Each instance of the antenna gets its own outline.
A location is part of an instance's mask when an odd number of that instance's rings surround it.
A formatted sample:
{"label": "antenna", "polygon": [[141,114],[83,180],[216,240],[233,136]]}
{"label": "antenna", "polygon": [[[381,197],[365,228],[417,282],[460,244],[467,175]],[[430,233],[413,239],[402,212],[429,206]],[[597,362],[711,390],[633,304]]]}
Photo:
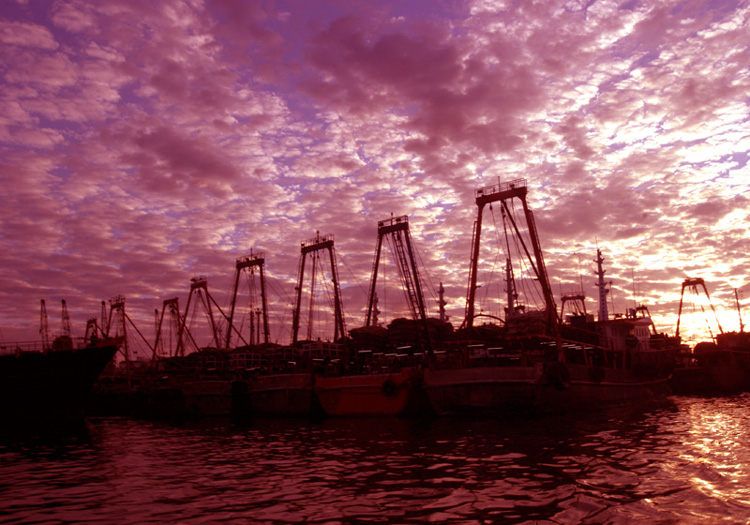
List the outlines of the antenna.
{"label": "antenna", "polygon": [[42,338],[42,343],[43,351],[47,351],[50,347],[49,340],[49,336],[48,319],[46,307],[44,298],[41,300],[40,323],[40,334]]}
{"label": "antenna", "polygon": [[735,288],[734,291],[735,295],[736,305],[738,313],[739,321],[740,333],[744,332],[744,325],[742,319],[741,310],[739,302],[738,293],[738,289]]}
{"label": "antenna", "polygon": [[62,305],[62,336],[70,338],[71,336],[71,329],[69,313],[65,299],[62,299],[61,303]]}

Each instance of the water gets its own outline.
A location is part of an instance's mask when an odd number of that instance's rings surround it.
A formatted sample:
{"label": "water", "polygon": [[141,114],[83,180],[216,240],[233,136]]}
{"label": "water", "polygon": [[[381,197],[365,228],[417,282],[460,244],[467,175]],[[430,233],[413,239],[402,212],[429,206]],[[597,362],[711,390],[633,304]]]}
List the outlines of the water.
{"label": "water", "polygon": [[747,523],[750,517],[750,395],[717,398],[675,397],[655,407],[610,410],[586,417],[546,419],[516,422],[441,418],[425,421],[390,419],[332,419],[321,422],[263,420],[238,426],[223,420],[180,425],[124,419],[91,419],[64,429],[0,431],[0,523],[16,523],[341,523]]}

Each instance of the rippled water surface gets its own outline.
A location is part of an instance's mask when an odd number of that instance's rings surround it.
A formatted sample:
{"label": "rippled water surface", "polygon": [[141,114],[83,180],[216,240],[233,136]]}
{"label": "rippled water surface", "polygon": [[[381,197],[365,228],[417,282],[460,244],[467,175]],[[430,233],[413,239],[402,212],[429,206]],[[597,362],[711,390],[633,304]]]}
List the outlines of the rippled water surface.
{"label": "rippled water surface", "polygon": [[0,523],[409,523],[426,522],[449,523],[744,523],[750,520],[750,395],[720,398],[675,397],[657,406],[613,410],[585,417],[560,417],[518,422],[440,418],[426,421],[391,419],[332,419],[321,422],[265,420],[236,425],[224,420],[179,425],[123,419],[92,419],[64,429],[3,429],[0,433]]}

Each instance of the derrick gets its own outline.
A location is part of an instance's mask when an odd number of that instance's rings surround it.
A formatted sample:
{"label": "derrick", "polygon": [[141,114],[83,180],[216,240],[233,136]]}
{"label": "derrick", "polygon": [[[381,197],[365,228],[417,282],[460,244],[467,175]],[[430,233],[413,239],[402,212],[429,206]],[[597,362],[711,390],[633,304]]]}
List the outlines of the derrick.
{"label": "derrick", "polygon": [[[183,319],[180,314],[179,305],[179,299],[175,297],[163,301],[162,309],[156,327],[156,334],[153,357],[158,358],[160,353],[169,357],[173,357],[178,355],[178,349],[182,351],[182,347],[177,343],[173,349],[172,344],[173,337],[165,337],[164,333],[166,330],[164,324],[165,316],[168,316],[168,324],[169,332],[176,337],[180,332],[182,328]],[[167,340],[169,345],[168,351],[165,351],[165,340]]]}
{"label": "derrick", "polygon": [[411,238],[408,221],[408,217],[404,216],[394,217],[378,222],[378,240],[373,267],[368,302],[368,307],[365,325],[370,327],[374,320],[377,298],[376,289],[379,265],[382,251],[383,239],[390,239],[407,303],[413,320],[421,321],[425,332],[425,340],[429,349],[429,333],[422,289]]}
{"label": "derrick", "polygon": [[[249,278],[253,278],[257,269],[259,275],[261,300],[260,311],[256,313],[262,314],[264,343],[269,343],[269,332],[267,302],[266,293],[264,271],[265,258],[263,253],[251,253],[249,255],[241,257],[236,260],[236,268],[230,310],[228,318],[228,324],[225,343],[226,348],[230,348],[231,338],[234,330],[241,339],[242,337],[238,330],[233,325],[240,278],[243,273],[249,273]],[[261,328],[259,323],[254,334],[253,329],[252,317],[253,313],[251,308],[250,316],[251,324],[250,342],[259,341]]]}
{"label": "derrick", "polygon": [[[218,326],[214,318],[212,304],[216,307],[221,314],[224,315],[221,309],[208,291],[207,280],[205,277],[199,276],[191,279],[190,290],[183,319],[178,333],[177,352],[180,356],[185,354],[185,334],[189,336],[194,345],[198,348],[192,335],[187,326],[187,321],[193,304],[193,314],[199,302],[202,306],[204,311],[207,316],[211,338],[215,348],[220,348],[219,331]],[[195,303],[193,303],[193,297],[197,297]]]}
{"label": "derrick", "polygon": [[[525,179],[518,179],[511,181],[475,190],[475,202],[477,206],[477,218],[474,225],[465,317],[461,328],[471,328],[476,317],[475,308],[478,273],[478,266],[481,243],[482,223],[485,206],[496,202],[500,203],[505,217],[510,221],[512,232],[523,250],[524,255],[540,285],[544,301],[548,325],[557,327],[558,321],[557,312],[546,269],[533,214],[529,208],[526,200],[527,186]],[[524,241],[518,224],[511,211],[511,205],[516,198],[521,203],[530,246]],[[510,282],[508,288],[509,297],[515,293]],[[509,315],[516,309],[515,305],[509,305]]]}
{"label": "derrick", "polygon": [[426,318],[423,294],[411,240],[407,216],[399,216],[378,222],[378,242],[374,261],[369,294],[367,315],[365,325],[370,326],[373,319],[373,312],[375,304],[377,277],[383,242],[384,238],[390,238],[392,242],[394,253],[410,312],[414,320],[422,320]]}
{"label": "derrick", "polygon": [[[702,288],[707,300],[714,315],[718,327],[719,333],[724,334],[723,330],[719,322],[716,312],[712,303],[704,281],[702,278],[686,278],[682,284],[680,300],[678,311],[678,315],[675,338],[678,338],[680,334],[680,324],[683,308],[683,300],[686,287],[696,295],[700,295],[698,287]],[[709,330],[712,339],[714,338],[713,333],[710,332],[710,325]],[[705,312],[702,305],[701,306],[701,311]]]}
{"label": "derrick", "polygon": [[119,295],[109,299],[110,308],[107,320],[107,330],[106,335],[110,338],[110,333],[114,331],[113,337],[122,337],[123,343],[119,353],[123,356],[126,368],[126,375],[129,385],[131,380],[131,371],[132,365],[130,347],[130,341],[128,335],[128,325],[134,330],[150,351],[154,354],[154,349],[126,312],[125,307],[125,296]]}
{"label": "derrick", "polygon": [[310,297],[308,319],[308,339],[312,338],[313,315],[315,303],[315,288],[317,268],[317,263],[320,258],[318,252],[327,251],[329,255],[334,298],[334,342],[346,335],[343,316],[343,311],[336,262],[334,246],[334,238],[332,234],[322,236],[316,231],[316,237],[301,242],[301,253],[298,274],[298,284],[296,288],[296,305],[293,315],[293,343],[297,342],[300,325],[302,298],[305,280],[305,270],[307,257],[311,258],[312,269],[309,290]]}

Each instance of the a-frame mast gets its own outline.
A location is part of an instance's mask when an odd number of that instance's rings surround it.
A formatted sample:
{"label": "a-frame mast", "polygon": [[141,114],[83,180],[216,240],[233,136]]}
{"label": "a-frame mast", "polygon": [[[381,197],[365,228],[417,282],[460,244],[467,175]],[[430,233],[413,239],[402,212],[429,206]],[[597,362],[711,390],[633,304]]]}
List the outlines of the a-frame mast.
{"label": "a-frame mast", "polygon": [[263,253],[255,253],[251,252],[249,255],[241,257],[236,260],[236,269],[230,311],[228,319],[228,326],[226,336],[226,348],[230,348],[232,332],[234,328],[233,323],[240,276],[243,269],[249,269],[252,275],[256,267],[258,268],[260,281],[261,297],[261,308],[263,320],[264,341],[267,345],[269,341],[269,331],[264,271],[265,258]]}
{"label": "a-frame mast", "polygon": [[[675,337],[679,337],[680,329],[680,323],[683,305],[683,300],[685,289],[689,288],[693,290],[694,294],[699,295],[698,286],[702,287],[715,318],[718,327],[719,333],[724,333],[706,287],[704,279],[700,278],[686,278],[682,284],[680,301],[678,311],[678,316]],[[715,337],[711,333],[712,338]]]}
{"label": "a-frame mast", "polygon": [[[546,269],[533,215],[526,202],[527,188],[526,179],[519,179],[483,188],[475,191],[475,200],[478,210],[473,239],[469,284],[467,299],[466,315],[462,327],[472,328],[475,315],[475,305],[477,282],[479,252],[481,243],[481,233],[483,212],[486,205],[495,202],[500,202],[508,217],[519,241],[522,246],[540,284],[545,304],[548,325],[557,326],[558,320],[556,307],[549,282]],[[531,243],[531,253],[521,237],[519,228],[510,212],[509,202],[516,198],[521,202]]]}
{"label": "a-frame mast", "polygon": [[[292,335],[293,343],[298,342],[298,335],[300,324],[300,319],[301,303],[304,279],[305,262],[309,254],[313,258],[317,251],[327,250],[329,254],[334,292],[334,341],[338,340],[346,335],[343,316],[343,311],[336,262],[334,246],[334,238],[332,234],[325,235],[321,236],[319,232],[315,232],[317,237],[301,242],[301,254],[298,275],[298,284],[296,288],[296,305],[293,315],[293,324]],[[311,292],[311,305],[313,298]],[[312,323],[312,318],[307,321]]]}
{"label": "a-frame mast", "polygon": [[396,259],[404,287],[404,290],[413,320],[421,321],[424,329],[426,346],[430,351],[429,333],[426,316],[426,312],[423,294],[409,229],[408,216],[404,215],[397,217],[393,217],[378,222],[378,241],[371,280],[366,320],[364,325],[371,326],[376,297],[376,288],[380,257],[382,250],[383,239],[388,236],[392,241]]}

